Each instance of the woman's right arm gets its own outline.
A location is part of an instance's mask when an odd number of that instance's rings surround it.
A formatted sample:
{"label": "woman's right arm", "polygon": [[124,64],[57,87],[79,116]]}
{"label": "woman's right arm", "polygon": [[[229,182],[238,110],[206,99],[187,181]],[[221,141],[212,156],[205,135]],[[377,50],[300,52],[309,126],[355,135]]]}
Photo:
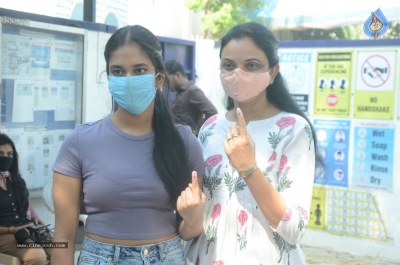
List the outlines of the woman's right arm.
{"label": "woman's right arm", "polygon": [[9,234],[14,234],[21,229],[22,229],[32,226],[31,222],[30,224],[22,225],[24,226],[10,227],[0,227],[0,235]]}
{"label": "woman's right arm", "polygon": [[54,242],[68,242],[68,248],[56,248],[52,250],[52,263],[60,265],[72,265],[74,261],[75,243],[79,221],[80,205],[82,189],[82,179],[71,177],[55,172],[54,171],[53,182],[53,192],[55,211],[55,223]]}

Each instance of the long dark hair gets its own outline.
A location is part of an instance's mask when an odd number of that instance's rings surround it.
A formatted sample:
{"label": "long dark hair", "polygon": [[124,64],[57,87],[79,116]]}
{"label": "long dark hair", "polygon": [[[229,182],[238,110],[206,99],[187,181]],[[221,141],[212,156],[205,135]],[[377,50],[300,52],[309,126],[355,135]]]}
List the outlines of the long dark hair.
{"label": "long dark hair", "polygon": [[6,134],[0,133],[0,146],[8,144],[12,147],[13,155],[13,161],[11,166],[9,170],[11,176],[12,184],[12,191],[15,195],[16,199],[16,203],[18,204],[20,212],[18,213],[22,216],[25,215],[29,205],[28,199],[29,193],[27,189],[25,180],[21,176],[19,171],[19,167],[18,163],[19,157],[17,152],[13,141]]}
{"label": "long dark hair", "polygon": [[[171,198],[171,202],[175,204],[177,199],[181,193],[188,185],[191,179],[191,168],[189,164],[188,150],[186,150],[184,142],[180,134],[176,128],[171,111],[160,89],[157,89],[155,98],[153,119],[152,124],[155,135],[153,154],[153,160],[156,170],[164,184]],[[138,44],[152,62],[157,73],[161,73],[165,74],[165,69],[161,52],[161,46],[158,40],[150,31],[143,27],[138,25],[128,26],[119,29],[111,36],[106,45],[104,53],[106,64],[106,70],[109,75],[109,60],[112,53],[123,46],[133,44]]]}
{"label": "long dark hair", "polygon": [[[222,51],[229,41],[233,39],[237,40],[245,38],[250,38],[254,41],[255,45],[263,51],[268,59],[270,68],[273,67],[279,63],[279,59],[278,52],[279,44],[277,39],[272,32],[263,25],[253,22],[246,23],[237,25],[228,31],[225,36],[221,39],[220,58],[221,58]],[[298,106],[289,92],[282,76],[279,71],[272,84],[268,86],[266,95],[269,102],[279,109],[283,111],[296,114],[306,119],[311,129],[314,141],[316,162],[316,166],[324,168],[325,164],[318,151],[316,137],[314,127],[302,110]],[[228,96],[224,106],[229,110],[234,107],[234,101]]]}

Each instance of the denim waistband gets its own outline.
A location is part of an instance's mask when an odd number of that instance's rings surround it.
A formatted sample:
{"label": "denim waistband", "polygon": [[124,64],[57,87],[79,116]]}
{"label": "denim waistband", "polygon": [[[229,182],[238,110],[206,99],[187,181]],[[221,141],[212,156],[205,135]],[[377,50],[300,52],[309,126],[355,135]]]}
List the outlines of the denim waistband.
{"label": "denim waistband", "polygon": [[93,240],[85,236],[84,240],[82,244],[82,250],[101,256],[113,259],[114,260],[121,258],[131,258],[146,257],[148,258],[158,256],[163,260],[167,253],[168,253],[177,249],[178,248],[182,248],[181,244],[181,240],[179,236],[177,236],[169,240],[158,243],[139,246],[125,246],[109,244]]}

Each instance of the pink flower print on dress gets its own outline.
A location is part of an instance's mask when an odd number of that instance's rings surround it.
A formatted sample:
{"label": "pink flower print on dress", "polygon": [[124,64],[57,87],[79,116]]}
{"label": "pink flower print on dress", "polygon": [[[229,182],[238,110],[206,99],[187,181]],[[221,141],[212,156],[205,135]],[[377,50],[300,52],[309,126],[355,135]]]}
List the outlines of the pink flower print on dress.
{"label": "pink flower print on dress", "polygon": [[222,159],[222,155],[218,154],[219,155],[214,155],[207,158],[205,162],[205,166],[208,167],[214,167],[218,165],[221,161]]}
{"label": "pink flower print on dress", "polygon": [[224,261],[220,260],[221,261],[214,261],[212,265],[224,265]]}
{"label": "pink flower print on dress", "polygon": [[238,218],[239,221],[242,226],[244,226],[247,221],[248,217],[248,215],[246,211],[245,210],[241,210],[239,215]]}
{"label": "pink flower print on dress", "polygon": [[282,221],[288,221],[290,220],[292,215],[292,211],[291,209],[287,209],[285,212],[284,216],[282,217]]}
{"label": "pink flower print on dress", "polygon": [[281,157],[279,170],[283,171],[281,170],[285,169],[285,167],[288,161],[287,157],[284,155],[281,156]]}
{"label": "pink flower print on dress", "polygon": [[275,124],[281,128],[285,128],[293,126],[295,124],[296,120],[294,117],[286,116],[287,117],[283,117]]}
{"label": "pink flower print on dress", "polygon": [[217,116],[215,115],[211,117],[204,122],[205,125],[208,125],[214,122],[215,120],[216,122]]}
{"label": "pink flower print on dress", "polygon": [[221,212],[221,206],[219,203],[215,205],[214,206],[211,216],[211,219],[215,220],[215,219],[219,217]]}
{"label": "pink flower print on dress", "polygon": [[306,210],[300,206],[298,206],[298,208],[302,214],[305,220],[308,220],[308,214]]}
{"label": "pink flower print on dress", "polygon": [[[276,148],[285,137],[291,134],[291,132],[296,121],[296,119],[292,117],[288,116],[284,117],[282,117],[276,124],[279,128],[279,132],[269,132],[268,142],[270,143],[271,147],[275,150]],[[291,129],[287,130],[286,134],[282,135],[281,134],[284,129],[291,127],[289,128]]]}
{"label": "pink flower print on dress", "polygon": [[276,160],[277,153],[274,151],[273,152],[268,161],[268,162],[272,162]]}
{"label": "pink flower print on dress", "polygon": [[[211,173],[214,167],[216,167],[222,160],[222,155],[218,154],[219,155],[214,155],[207,158],[205,162],[205,166],[207,170],[208,174],[208,177],[211,177]],[[217,173],[216,175],[218,175]]]}

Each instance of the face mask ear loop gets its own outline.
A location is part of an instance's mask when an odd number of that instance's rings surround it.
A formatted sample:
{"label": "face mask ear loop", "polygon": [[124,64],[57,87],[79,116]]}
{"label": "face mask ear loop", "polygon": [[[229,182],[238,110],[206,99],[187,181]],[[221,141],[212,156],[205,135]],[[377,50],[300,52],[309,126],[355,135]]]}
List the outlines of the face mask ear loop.
{"label": "face mask ear loop", "polygon": [[[154,79],[156,79],[160,72],[159,72],[155,75]],[[156,82],[155,80],[155,85],[157,91],[159,88],[157,86]]]}
{"label": "face mask ear loop", "polygon": [[[274,67],[270,67],[268,71],[267,72],[267,73],[271,74],[269,73],[270,71],[270,70]],[[274,81],[275,80],[271,80],[270,84],[268,85],[272,85]]]}

